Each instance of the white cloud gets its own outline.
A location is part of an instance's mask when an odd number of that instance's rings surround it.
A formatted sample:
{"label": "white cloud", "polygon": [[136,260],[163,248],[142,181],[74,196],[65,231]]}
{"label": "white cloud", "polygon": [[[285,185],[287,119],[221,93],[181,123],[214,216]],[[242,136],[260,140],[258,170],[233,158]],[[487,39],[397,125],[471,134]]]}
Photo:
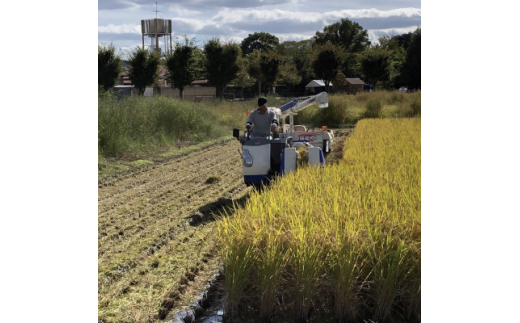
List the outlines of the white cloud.
{"label": "white cloud", "polygon": [[417,8],[403,8],[388,10],[380,10],[373,8],[369,9],[347,10],[343,10],[328,12],[324,13],[323,16],[329,18],[377,18],[402,17],[406,17],[421,16],[421,9]]}
{"label": "white cloud", "polygon": [[[249,34],[256,32],[266,32],[274,35],[282,41],[308,39],[314,36],[317,31],[322,31],[325,26],[338,22],[344,17],[358,23],[368,32],[371,41],[376,42],[378,37],[385,34],[392,35],[405,33],[415,30],[416,26],[421,24],[421,9],[408,7],[396,9],[381,10],[383,7],[364,9],[334,10],[335,7],[341,8],[347,6],[336,2],[326,1],[313,6],[303,5],[308,2],[292,0],[292,5],[269,6],[252,0],[250,4],[256,4],[257,8],[244,9],[247,1],[240,4],[237,0],[227,2],[223,1],[221,3],[234,4],[236,8],[230,8],[230,5],[209,10],[199,2],[199,6],[195,6],[192,2],[189,7],[176,1],[159,7],[161,19],[172,19],[174,36],[184,35],[202,42],[214,37],[227,41],[241,42]],[[99,10],[99,23],[98,32],[98,41],[121,41],[121,46],[128,46],[134,35],[140,35],[140,19],[151,19],[145,15],[139,16],[146,11],[142,5],[140,11],[130,9],[117,11],[113,10]],[[148,10],[149,16],[154,16],[153,10]],[[357,7],[348,5],[352,8]]]}
{"label": "white cloud", "polygon": [[106,33],[121,34],[130,33],[137,34],[141,34],[141,26],[136,24],[126,24],[116,25],[110,24],[107,26],[98,26],[98,33]]}
{"label": "white cloud", "polygon": [[178,4],[167,4],[166,7],[169,15],[171,15],[179,17],[186,17],[203,16],[204,12],[203,11],[187,9]]}
{"label": "white cloud", "polygon": [[273,10],[261,10],[257,9],[253,10],[231,9],[226,9],[219,11],[212,19],[214,22],[222,23],[255,22],[259,24],[264,24],[271,21],[287,21],[314,22],[320,20],[320,15],[301,12],[292,12],[290,11],[277,9]]}
{"label": "white cloud", "polygon": [[378,18],[401,17],[415,17],[421,15],[421,9],[413,8],[405,8],[389,10],[368,9],[332,11],[323,13],[307,12],[296,12],[278,9],[272,10],[265,10],[257,9],[253,10],[233,9],[226,8],[218,12],[211,20],[221,23],[235,23],[247,21],[249,22],[254,21],[261,23],[272,21],[279,21],[284,20],[304,22],[313,22],[325,20],[327,21],[334,20],[339,20],[342,18]]}
{"label": "white cloud", "polygon": [[299,34],[290,33],[286,34],[279,34],[278,37],[280,41],[280,42],[289,41],[297,41],[306,40],[311,38],[314,36],[314,32],[312,35],[307,34]]}
{"label": "white cloud", "polygon": [[140,6],[131,1],[123,0],[107,1],[109,0],[101,0],[103,1],[98,1],[98,10],[114,10],[129,9],[133,8],[134,9],[139,7]]}
{"label": "white cloud", "polygon": [[[421,10],[416,8],[406,8],[387,10],[370,9],[348,10],[331,11],[323,13],[295,12],[280,9],[270,10],[257,9],[253,10],[233,9],[226,8],[221,10],[210,19],[218,26],[230,25],[233,29],[244,31],[244,34],[252,33],[256,31],[261,31],[270,33],[276,35],[281,41],[290,40],[299,40],[308,39],[315,35],[316,31],[321,30],[326,26],[339,21],[343,18],[350,19],[359,23],[366,29],[371,27],[370,35],[371,41],[377,41],[377,37],[374,32],[378,30],[384,30],[380,33],[398,33],[401,29],[408,33],[410,25],[416,25],[416,21],[420,23]],[[395,27],[390,30],[385,30],[392,25]]]}
{"label": "white cloud", "polygon": [[208,23],[208,22],[199,19],[189,18],[172,18],[172,27],[175,26],[182,26],[184,30],[197,31],[205,27]]}
{"label": "white cloud", "polygon": [[235,37],[226,38],[228,39],[223,39],[223,42],[227,43],[228,42],[240,44],[245,37],[241,37],[233,36]]}

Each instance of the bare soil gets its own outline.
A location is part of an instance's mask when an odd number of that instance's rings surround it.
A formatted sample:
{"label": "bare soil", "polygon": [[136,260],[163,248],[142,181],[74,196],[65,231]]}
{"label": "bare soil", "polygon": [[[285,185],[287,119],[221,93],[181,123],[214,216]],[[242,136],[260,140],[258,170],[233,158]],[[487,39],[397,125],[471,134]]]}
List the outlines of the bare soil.
{"label": "bare soil", "polygon": [[[214,145],[187,155],[140,167],[100,181],[98,187],[98,297],[99,322],[173,320],[176,313],[188,309],[208,287],[208,283],[214,279],[221,267],[216,240],[216,218],[221,214],[231,214],[234,207],[243,207],[252,189],[243,184],[241,160],[239,153],[241,146],[237,139]],[[336,129],[333,150],[326,158],[327,163],[336,163],[342,158],[344,141],[352,133],[352,129]]]}

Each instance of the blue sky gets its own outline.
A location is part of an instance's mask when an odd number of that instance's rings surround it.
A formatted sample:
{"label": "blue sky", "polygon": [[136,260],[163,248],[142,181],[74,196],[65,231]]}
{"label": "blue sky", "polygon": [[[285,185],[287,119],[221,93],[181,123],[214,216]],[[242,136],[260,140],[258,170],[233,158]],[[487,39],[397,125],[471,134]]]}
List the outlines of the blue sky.
{"label": "blue sky", "polygon": [[[358,23],[367,30],[371,41],[376,42],[379,36],[401,34],[413,31],[421,24],[421,0],[402,0],[386,1],[382,0],[328,1],[286,0],[205,0],[179,1],[175,0],[159,1],[123,0],[99,0],[98,5],[98,44],[112,44],[122,53],[131,51],[142,44],[140,22],[145,19],[160,18],[172,20],[173,41],[182,41],[185,35],[190,39],[194,38],[200,47],[209,39],[217,37],[224,41],[234,41],[238,43],[254,32],[268,32],[278,37],[282,41],[309,39],[326,26],[347,18]],[[149,45],[149,39],[145,37],[145,45]]]}

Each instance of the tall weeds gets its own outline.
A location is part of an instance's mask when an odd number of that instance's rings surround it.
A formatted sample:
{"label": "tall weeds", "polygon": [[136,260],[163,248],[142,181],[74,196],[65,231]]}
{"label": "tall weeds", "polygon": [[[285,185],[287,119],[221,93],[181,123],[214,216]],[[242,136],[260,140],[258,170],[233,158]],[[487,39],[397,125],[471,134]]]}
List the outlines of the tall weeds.
{"label": "tall weeds", "polygon": [[307,125],[313,127],[320,127],[323,125],[330,127],[335,127],[355,124],[360,120],[364,118],[392,117],[407,117],[420,115],[420,100],[421,92],[407,93],[401,93],[393,91],[377,91],[375,92],[362,92],[355,95],[333,94],[329,94],[329,108],[325,109],[320,109],[314,106],[300,112],[295,117],[295,123]]}
{"label": "tall weeds", "polygon": [[106,157],[113,156],[118,156],[126,152],[145,151],[160,146],[174,146],[180,141],[186,141],[197,143],[226,135],[230,135],[233,127],[243,123],[241,119],[245,120],[245,113],[242,108],[235,106],[230,107],[223,104],[223,107],[215,108],[216,104],[212,102],[203,102],[197,103],[171,98],[160,97],[146,98],[141,97],[118,100],[110,96],[99,96],[98,105],[98,145],[100,154]]}
{"label": "tall weeds", "polygon": [[370,118],[377,118],[381,116],[382,104],[377,98],[371,98],[366,105],[366,108],[365,117]]}
{"label": "tall weeds", "polygon": [[[196,143],[231,134],[232,128],[243,128],[247,112],[256,108],[256,101],[236,102],[220,101],[192,102],[171,98],[161,97],[145,98],[139,97],[120,99],[106,93],[100,93],[98,100],[98,146],[99,154],[104,157],[116,157],[128,152],[146,151],[158,147],[173,147],[180,141]],[[370,93],[360,93],[356,95],[333,94],[329,95],[329,108],[323,109],[313,106],[295,115],[295,123],[304,124],[310,127],[337,127],[354,124],[364,117],[372,117],[376,108],[378,116],[391,117],[414,116],[420,115],[420,92],[409,94],[379,91]],[[270,97],[268,102],[269,106],[279,107],[288,101],[284,99]]]}

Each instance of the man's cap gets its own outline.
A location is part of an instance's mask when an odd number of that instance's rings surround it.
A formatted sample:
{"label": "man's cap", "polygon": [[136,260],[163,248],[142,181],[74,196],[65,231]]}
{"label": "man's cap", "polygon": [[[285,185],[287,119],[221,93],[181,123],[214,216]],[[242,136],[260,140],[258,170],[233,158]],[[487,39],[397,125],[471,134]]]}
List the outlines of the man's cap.
{"label": "man's cap", "polygon": [[259,107],[262,106],[266,105],[267,101],[268,100],[264,97],[260,97],[258,100],[258,105]]}

